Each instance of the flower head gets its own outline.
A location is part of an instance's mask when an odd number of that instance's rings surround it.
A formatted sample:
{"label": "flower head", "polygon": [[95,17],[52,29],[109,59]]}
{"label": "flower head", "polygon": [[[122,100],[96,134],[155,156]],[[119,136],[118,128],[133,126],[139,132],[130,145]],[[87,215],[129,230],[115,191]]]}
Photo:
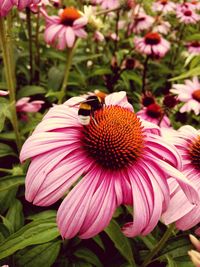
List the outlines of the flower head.
{"label": "flower head", "polygon": [[119,0],[92,0],[92,3],[95,4],[100,4],[103,9],[111,9],[116,8],[118,7],[120,3],[119,4]]}
{"label": "flower head", "polygon": [[176,8],[176,4],[170,1],[166,0],[157,0],[159,1],[155,1],[153,4],[152,9],[157,12],[161,12],[165,14],[165,13],[174,12],[174,11]]}
{"label": "flower head", "polygon": [[195,41],[187,43],[187,45],[186,45],[188,49],[188,52],[191,53],[196,54],[200,54],[200,41]]}
{"label": "flower head", "polygon": [[42,104],[44,104],[44,101],[40,100],[30,101],[30,97],[24,97],[17,101],[16,106],[17,113],[18,112],[38,112],[41,108]]}
{"label": "flower head", "polygon": [[196,249],[197,250],[192,250],[188,251],[188,255],[189,255],[191,260],[193,263],[195,267],[199,267],[200,265],[200,241],[194,236],[190,234],[189,237],[191,242]]}
{"label": "flower head", "polygon": [[38,4],[40,1],[41,0],[12,0],[13,4],[16,5],[19,10],[22,10],[26,7],[28,7],[33,4],[34,5]]}
{"label": "flower head", "polygon": [[185,103],[180,110],[181,113],[185,112],[189,112],[192,110],[194,111],[197,116],[200,112],[200,85],[199,81],[197,77],[193,77],[193,80],[185,80],[185,84],[174,84],[172,89],[170,91],[173,93],[178,95],[177,97],[179,101],[185,102]]}
{"label": "flower head", "polygon": [[180,4],[177,9],[176,14],[176,15],[180,22],[187,24],[196,24],[200,19],[200,15],[196,13],[195,12],[194,10],[188,7],[184,4]]}
{"label": "flower head", "polygon": [[59,16],[48,16],[46,12],[43,9],[42,12],[45,17],[47,24],[45,31],[45,41],[49,44],[55,45],[58,49],[62,50],[66,48],[67,47],[71,48],[74,45],[76,37],[84,38],[88,35],[87,34],[83,28],[87,23],[88,21],[86,17],[82,16],[78,10],[72,7],[69,7],[59,11]]}
{"label": "flower head", "polygon": [[161,120],[160,127],[170,127],[170,122],[169,118],[165,115],[163,116],[164,111],[163,110],[160,105],[159,105],[156,103],[152,103],[138,112],[137,113],[138,117],[139,117],[150,122],[154,123],[158,125]]}
{"label": "flower head", "polygon": [[0,3],[0,17],[3,17],[7,15],[10,10],[11,10],[14,5],[13,0],[1,0]]}
{"label": "flower head", "polygon": [[153,17],[148,15],[144,13],[141,13],[141,12],[135,16],[134,15],[134,19],[132,23],[130,24],[129,28],[130,30],[128,31],[131,31],[135,33],[140,33],[142,31],[147,30],[152,26],[154,22],[154,18]]}
{"label": "flower head", "polygon": [[80,125],[78,118],[78,103],[85,99],[81,97],[70,98],[65,104],[53,106],[23,146],[20,157],[22,162],[28,158],[32,159],[26,178],[26,199],[36,205],[45,206],[51,205],[59,199],[76,183],[64,200],[59,208],[57,216],[57,223],[63,238],[72,238],[78,234],[80,238],[89,238],[99,233],[108,225],[116,208],[122,204],[133,205],[133,211],[134,221],[124,225],[123,232],[128,236],[134,236],[139,234],[146,235],[155,227],[163,210],[167,208],[169,200],[169,194],[167,178],[172,175],[180,184],[192,201],[198,198],[192,186],[177,169],[181,167],[181,161],[175,147],[167,143],[158,135],[152,132],[159,132],[159,127],[148,122],[140,120],[133,111],[132,107],[127,101],[125,91],[105,96],[105,105],[94,113],[88,126]]}
{"label": "flower head", "polygon": [[161,35],[156,32],[149,32],[143,37],[136,37],[134,38],[135,48],[141,53],[147,54],[148,55],[160,57],[160,58],[165,56],[165,55],[168,51],[170,47],[170,43],[168,41],[161,37]]}
{"label": "flower head", "polygon": [[[182,169],[182,173],[186,175],[189,181],[192,181],[195,185],[200,195],[200,186],[199,182],[200,172],[200,130],[197,130],[191,126],[187,125],[182,127],[177,131],[173,130],[169,131],[163,129],[162,133],[165,139],[169,141],[176,146],[182,158],[183,165]],[[164,223],[169,224],[176,221],[176,226],[178,229],[185,230],[189,229],[196,225],[200,222],[200,202],[196,205],[192,205],[185,197],[180,190],[180,188],[174,180],[172,179],[169,183],[171,195],[171,198],[169,207],[162,217]]]}

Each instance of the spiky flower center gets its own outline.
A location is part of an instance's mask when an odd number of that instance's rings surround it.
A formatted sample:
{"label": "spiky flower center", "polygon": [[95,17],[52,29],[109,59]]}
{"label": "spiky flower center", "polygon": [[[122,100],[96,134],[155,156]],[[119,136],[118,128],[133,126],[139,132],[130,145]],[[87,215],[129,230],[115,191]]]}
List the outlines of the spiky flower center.
{"label": "spiky flower center", "polygon": [[168,0],[162,0],[159,2],[163,5],[166,5],[168,2]]}
{"label": "spiky flower center", "polygon": [[145,36],[145,43],[149,45],[156,45],[160,43],[161,39],[160,35],[159,34],[154,32],[149,32],[151,33],[147,33]]}
{"label": "spiky flower center", "polygon": [[149,116],[153,118],[160,118],[163,113],[163,111],[160,105],[159,105],[155,103],[152,104],[148,106],[146,111]]}
{"label": "spiky flower center", "polygon": [[194,140],[196,141],[193,141],[191,146],[189,152],[191,159],[192,162],[195,167],[200,170],[200,135]]}
{"label": "spiky flower center", "polygon": [[187,9],[184,13],[185,16],[191,16],[192,15],[192,11],[188,10]]}
{"label": "spiky flower center", "polygon": [[81,17],[81,16],[77,9],[76,9],[72,7],[68,7],[70,8],[65,8],[61,14],[60,16],[61,20],[61,23],[67,26],[72,26],[74,21]]}
{"label": "spiky flower center", "polygon": [[200,42],[196,41],[195,41],[189,44],[191,45],[189,46],[197,48],[200,47]]}
{"label": "spiky flower center", "polygon": [[107,169],[112,169],[114,170],[123,168],[135,162],[142,154],[143,149],[144,145],[144,137],[140,120],[135,114],[127,109],[123,108],[119,106],[107,106],[97,111],[95,111],[94,116],[91,120],[90,124],[84,128],[82,143],[84,148],[89,156],[93,158],[98,164]]}
{"label": "spiky flower center", "polygon": [[200,103],[200,89],[196,90],[192,93],[193,100],[194,99]]}

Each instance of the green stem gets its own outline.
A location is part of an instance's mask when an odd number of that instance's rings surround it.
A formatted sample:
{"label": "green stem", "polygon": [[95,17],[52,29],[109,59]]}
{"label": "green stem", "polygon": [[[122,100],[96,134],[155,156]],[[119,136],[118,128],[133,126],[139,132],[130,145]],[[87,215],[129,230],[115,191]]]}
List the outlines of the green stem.
{"label": "green stem", "polygon": [[0,168],[0,172],[4,172],[7,173],[12,174],[12,170],[4,168]]}
{"label": "green stem", "polygon": [[74,47],[70,48],[68,48],[67,51],[67,58],[65,72],[63,81],[62,85],[58,99],[58,104],[61,104],[65,95],[68,81],[70,70],[72,62],[73,55],[74,49],[73,49]]}
{"label": "green stem", "polygon": [[35,56],[35,72],[34,79],[37,85],[38,83],[39,85],[40,77],[40,51],[39,47],[40,49],[39,42],[39,35],[40,19],[40,13],[38,10],[36,21],[36,25],[35,42],[35,49],[36,47]]}
{"label": "green stem", "polygon": [[95,15],[96,16],[108,14],[108,13],[118,11],[123,8],[121,7],[121,5],[120,7],[109,9],[97,12]]}
{"label": "green stem", "polygon": [[[5,26],[3,17],[0,17],[0,44],[2,49],[3,59],[4,64],[7,87],[9,90],[10,107],[11,115],[11,121],[15,134],[18,151],[20,151],[21,145],[21,141],[18,124],[17,114],[16,110],[15,89],[15,81],[14,68],[12,63],[13,61],[13,51],[11,48],[11,39],[9,35],[7,35],[6,27]],[[10,27],[9,30],[10,32]]]}
{"label": "green stem", "polygon": [[142,90],[141,90],[143,94],[145,94],[146,78],[148,66],[148,62],[150,57],[148,56],[150,55],[147,55],[145,60],[143,69],[142,84]]}
{"label": "green stem", "polygon": [[32,84],[33,78],[33,59],[32,42],[32,31],[31,16],[31,12],[29,7],[27,7],[26,10],[26,15],[27,25],[28,33],[29,49],[29,57],[30,73],[30,84]]}
{"label": "green stem", "polygon": [[146,258],[141,266],[141,267],[145,267],[150,263],[152,259],[163,247],[171,235],[175,228],[175,225],[173,224],[171,224],[166,231],[161,239],[157,244],[152,250]]}

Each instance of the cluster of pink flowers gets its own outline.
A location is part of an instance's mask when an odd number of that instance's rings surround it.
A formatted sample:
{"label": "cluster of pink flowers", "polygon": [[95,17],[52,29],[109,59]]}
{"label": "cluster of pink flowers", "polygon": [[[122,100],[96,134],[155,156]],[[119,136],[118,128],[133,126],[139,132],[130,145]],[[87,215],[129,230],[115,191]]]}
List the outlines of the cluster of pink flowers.
{"label": "cluster of pink flowers", "polygon": [[[177,148],[170,142],[166,141],[160,134],[160,128],[154,124],[137,117],[126,97],[126,92],[112,93],[105,97],[105,105],[94,113],[94,118],[87,127],[80,124],[78,117],[78,104],[86,98],[80,97],[73,97],[63,104],[54,106],[44,117],[33,133],[27,140],[23,146],[20,157],[21,161],[31,158],[31,162],[26,179],[26,199],[36,205],[47,206],[54,203],[68,192],[74,183],[76,184],[67,195],[59,208],[57,215],[57,221],[59,229],[63,238],[71,238],[77,235],[81,238],[89,238],[101,232],[109,223],[117,207],[122,204],[133,206],[133,221],[124,225],[122,230],[126,236],[146,235],[152,231],[157,224],[163,212],[167,212],[167,207],[171,206],[169,189],[170,179],[174,179],[178,186],[179,191],[183,190],[191,203],[198,203],[198,195],[192,182],[186,179],[187,173],[182,174],[182,160]],[[192,139],[193,146],[190,150],[192,164],[196,164],[196,148],[199,144],[199,139]],[[198,133],[193,131],[191,136],[196,137]],[[186,166],[186,172],[191,166]],[[194,204],[187,204],[194,208]],[[191,140],[189,135],[186,139]]]}
{"label": "cluster of pink flowers", "polygon": [[41,1],[39,0],[1,0],[0,3],[0,16],[4,17],[5,16],[7,15],[9,11],[14,7],[12,6],[16,6],[19,10],[23,10],[24,8],[29,6],[33,4],[34,5],[39,3]]}

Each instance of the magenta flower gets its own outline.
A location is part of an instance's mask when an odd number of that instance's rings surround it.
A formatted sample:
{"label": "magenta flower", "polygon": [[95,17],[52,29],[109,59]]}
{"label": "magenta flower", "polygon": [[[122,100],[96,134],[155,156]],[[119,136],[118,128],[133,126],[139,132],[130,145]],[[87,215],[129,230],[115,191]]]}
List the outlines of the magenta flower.
{"label": "magenta flower", "polygon": [[[169,118],[165,115],[163,117],[163,111],[160,105],[153,103],[144,108],[138,112],[137,113],[138,117],[148,121],[150,122],[158,125],[160,123],[160,127],[170,127],[170,122]],[[161,123],[159,122],[161,121]]]}
{"label": "magenta flower", "polygon": [[0,17],[3,17],[7,15],[10,10],[11,10],[14,5],[13,1],[11,0],[1,0],[0,3]]}
{"label": "magenta flower", "polygon": [[169,22],[167,21],[160,20],[158,25],[154,26],[153,30],[156,32],[160,33],[165,35],[169,33],[171,26]]}
{"label": "magenta flower", "polygon": [[142,53],[153,56],[160,57],[160,58],[165,56],[165,55],[168,51],[170,47],[170,43],[168,41],[161,37],[161,35],[156,32],[149,32],[143,37],[135,37],[134,40],[136,50],[137,50],[141,53]]}
{"label": "magenta flower", "polygon": [[125,91],[105,96],[105,107],[95,112],[94,117],[88,126],[80,125],[78,118],[78,108],[77,104],[85,98],[78,97],[72,98],[63,104],[54,106],[45,116],[33,133],[27,140],[23,146],[20,157],[21,161],[31,158],[31,162],[26,179],[26,199],[36,205],[45,206],[53,204],[70,190],[58,210],[57,221],[59,229],[63,238],[72,238],[78,234],[80,238],[89,238],[101,232],[109,223],[117,207],[122,204],[133,205],[133,211],[134,221],[128,223],[123,227],[123,231],[127,236],[146,235],[156,226],[162,212],[167,208],[169,201],[169,191],[167,179],[170,175],[175,178],[191,200],[195,201],[198,197],[193,187],[177,169],[181,168],[180,157],[175,147],[164,141],[159,135],[152,133],[160,128],[148,122],[140,120],[133,111],[132,107],[127,101]]}
{"label": "magenta flower", "polygon": [[13,4],[16,5],[19,10],[23,10],[24,8],[29,6],[33,4],[34,5],[38,4],[40,1],[41,0],[12,0]]}
{"label": "magenta flower", "polygon": [[199,20],[200,22],[200,15],[198,14],[192,9],[188,7],[184,4],[180,4],[177,9],[176,14],[176,15],[180,22],[187,24],[196,24]]}
{"label": "magenta flower", "polygon": [[91,0],[92,4],[100,4],[103,9],[111,9],[116,8],[120,5],[119,0],[92,0],[92,2]]}
{"label": "magenta flower", "polygon": [[170,1],[166,0],[159,0],[155,2],[154,1],[152,8],[153,10],[157,12],[161,12],[165,14],[170,12],[174,12],[176,9],[176,4]]}
{"label": "magenta flower", "polygon": [[[182,172],[184,174],[187,176],[188,180],[194,183],[196,188],[200,195],[200,185],[199,181],[200,173],[200,130],[197,130],[191,126],[187,125],[182,127],[177,131],[162,131],[164,138],[176,146],[182,158],[183,165]],[[171,198],[169,207],[162,217],[165,224],[169,224],[176,221],[176,227],[181,230],[187,230],[200,223],[200,202],[196,205],[192,205],[187,199],[180,189],[179,185],[172,179],[169,183],[171,194]]]}
{"label": "magenta flower", "polygon": [[44,105],[44,101],[40,100],[30,101],[30,97],[24,97],[17,101],[16,106],[16,107],[17,112],[33,112],[31,113],[37,112],[41,109],[42,105],[43,103]]}
{"label": "magenta flower", "polygon": [[134,21],[130,24],[129,29],[129,33],[131,32],[138,33],[143,32],[141,31],[147,30],[152,26],[154,22],[154,18],[153,17],[148,15],[144,13],[140,13],[138,14],[136,15],[138,16],[134,16]]}
{"label": "magenta flower", "polygon": [[79,11],[72,7],[68,7],[70,8],[66,8],[60,12],[59,11],[59,16],[48,16],[46,12],[43,9],[42,12],[45,17],[47,23],[44,36],[45,40],[48,44],[54,45],[57,48],[61,50],[65,49],[67,47],[69,48],[73,47],[74,43],[75,43],[76,37],[84,38],[88,35],[87,34],[84,29],[84,27],[87,23],[87,18],[83,16],[79,13]]}
{"label": "magenta flower", "polygon": [[9,92],[8,91],[0,90],[0,96],[5,96],[9,94]]}
{"label": "magenta flower", "polygon": [[197,55],[200,54],[200,41],[195,41],[187,43],[187,46],[186,44],[189,53],[192,53]]}
{"label": "magenta flower", "polygon": [[181,113],[185,112],[189,112],[192,110],[194,111],[197,116],[200,112],[200,83],[197,77],[193,77],[193,80],[185,80],[185,84],[174,84],[172,89],[169,91],[175,94],[177,94],[177,99],[185,103],[180,110]]}

